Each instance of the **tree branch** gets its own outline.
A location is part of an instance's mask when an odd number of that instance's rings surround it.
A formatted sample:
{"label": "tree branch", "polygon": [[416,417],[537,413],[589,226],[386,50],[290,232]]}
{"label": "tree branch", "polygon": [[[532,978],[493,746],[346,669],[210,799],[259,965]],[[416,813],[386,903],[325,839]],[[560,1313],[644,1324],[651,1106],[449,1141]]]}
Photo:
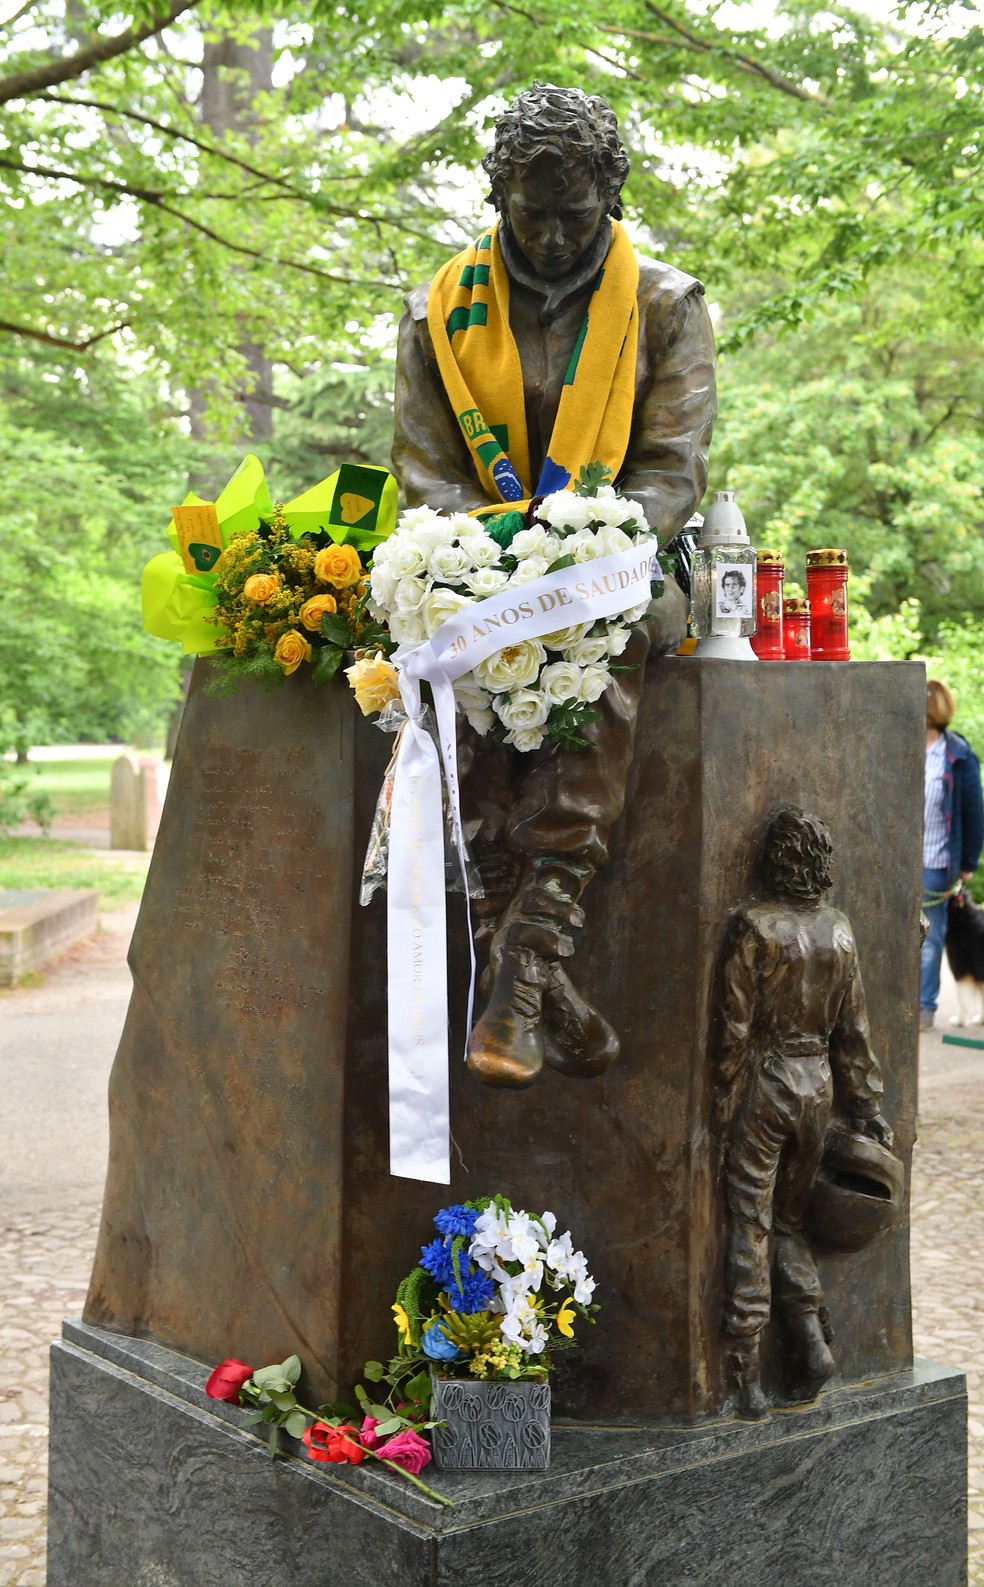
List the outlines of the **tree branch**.
{"label": "tree branch", "polygon": [[139,27],[131,27],[118,34],[102,37],[70,56],[50,59],[42,65],[28,68],[0,79],[0,104],[16,99],[28,97],[57,84],[76,79],[92,68],[129,51],[172,23],[180,16],[198,5],[200,0],[172,0],[170,8]]}
{"label": "tree branch", "polygon": [[[718,54],[731,61],[742,70],[760,77],[779,91],[803,102],[827,108],[830,104],[824,95],[813,93],[752,58],[729,48],[723,43],[703,39],[656,5],[653,0],[644,0],[646,9],[681,38],[688,48],[702,54]],[[616,27],[606,27],[604,31],[644,37]],[[653,42],[664,43],[667,41],[654,39]]]}
{"label": "tree branch", "polygon": [[84,353],[101,340],[127,327],[130,322],[124,321],[95,334],[84,342],[77,342],[35,329],[0,320],[0,331],[37,340],[49,345],[80,353]]}
{"label": "tree branch", "polygon": [[83,187],[95,187],[136,199],[160,210],[224,248],[278,267],[288,268],[313,275],[336,284],[383,289],[390,291],[400,290],[397,283],[374,279],[358,278],[327,271],[307,262],[286,257],[273,259],[267,254],[225,237],[167,202],[163,193],[147,188],[137,187],[106,177],[82,176],[74,172],[36,165],[27,165],[0,155],[0,167],[54,180],[66,180]]}

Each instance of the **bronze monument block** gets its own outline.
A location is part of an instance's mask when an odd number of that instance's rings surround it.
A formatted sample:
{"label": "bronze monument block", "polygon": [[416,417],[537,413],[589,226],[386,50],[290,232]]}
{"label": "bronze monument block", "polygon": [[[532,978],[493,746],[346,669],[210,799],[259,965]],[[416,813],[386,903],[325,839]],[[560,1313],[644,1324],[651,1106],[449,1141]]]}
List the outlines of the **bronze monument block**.
{"label": "bronze monument block", "polygon": [[[591,882],[587,922],[571,966],[585,995],[605,1008],[622,1037],[619,1061],[601,1075],[573,1078],[549,1067],[523,1092],[482,1086],[463,1064],[467,951],[462,901],[451,908],[453,1183],[449,1191],[387,1174],[385,900],[357,905],[360,866],[391,739],[357,718],[344,688],[317,690],[298,676],[270,695],[244,689],[229,701],[205,693],[206,662],[197,668],[131,956],[136,988],[111,1083],[111,1151],[104,1217],[85,1319],[214,1361],[231,1354],[257,1365],[298,1352],[317,1396],[348,1390],[368,1357],[385,1357],[395,1343],[388,1311],[396,1283],[416,1258],[434,1211],[448,1201],[501,1190],[518,1206],[553,1209],[588,1256],[603,1310],[556,1379],[556,1412],[603,1423],[699,1418],[729,1404],[722,1326],[726,1216],[721,1145],[714,1128],[713,1035],[721,944],[731,912],[755,893],[763,827],[778,804],[800,803],[824,820],[836,855],[830,901],[850,918],[861,956],[873,1048],[880,1059],[896,1152],[908,1167],[914,1131],[924,674],[918,664],[757,664],[674,658],[649,662],[625,812],[612,835],[610,862]],[[900,1222],[867,1250],[821,1254],[818,1267],[845,1381],[896,1371],[910,1364],[907,1197]]]}

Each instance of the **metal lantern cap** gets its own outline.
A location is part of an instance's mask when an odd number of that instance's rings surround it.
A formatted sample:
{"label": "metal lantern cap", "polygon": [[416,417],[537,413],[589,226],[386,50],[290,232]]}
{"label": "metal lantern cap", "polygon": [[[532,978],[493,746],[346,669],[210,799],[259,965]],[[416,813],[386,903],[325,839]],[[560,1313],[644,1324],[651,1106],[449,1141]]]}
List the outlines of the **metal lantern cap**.
{"label": "metal lantern cap", "polygon": [[716,495],[704,518],[698,543],[698,548],[707,548],[724,545],[749,545],[750,543],[743,516],[735,498],[735,492],[731,490],[716,491]]}
{"label": "metal lantern cap", "polygon": [[783,555],[779,550],[768,548],[759,548],[757,551],[757,561],[759,565],[783,565]]}
{"label": "metal lantern cap", "polygon": [[848,555],[846,550],[842,549],[825,548],[813,550],[807,553],[806,563],[807,567],[838,566],[848,567]]}
{"label": "metal lantern cap", "polygon": [[795,597],[788,597],[783,600],[783,616],[798,615],[810,616],[810,602],[806,599]]}

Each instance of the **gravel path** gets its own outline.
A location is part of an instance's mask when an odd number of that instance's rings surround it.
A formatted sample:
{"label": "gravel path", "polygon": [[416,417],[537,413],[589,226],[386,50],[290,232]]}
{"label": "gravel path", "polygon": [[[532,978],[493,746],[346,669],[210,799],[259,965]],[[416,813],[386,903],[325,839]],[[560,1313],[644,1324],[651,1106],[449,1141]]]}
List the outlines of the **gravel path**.
{"label": "gravel path", "polygon": [[[47,1348],[65,1316],[79,1314],[84,1299],[96,1234],[107,1145],[105,1086],[126,1011],[130,984],[124,956],[138,906],[132,905],[106,918],[101,936],[72,950],[40,985],[0,995],[0,1086],[7,1112],[0,1180],[0,1587],[45,1587]],[[984,1173],[984,1052],[942,1044],[939,1029],[922,1037],[919,1135],[912,1186],[912,1263],[916,1352],[967,1373],[970,1398],[970,1587],[984,1587]]]}

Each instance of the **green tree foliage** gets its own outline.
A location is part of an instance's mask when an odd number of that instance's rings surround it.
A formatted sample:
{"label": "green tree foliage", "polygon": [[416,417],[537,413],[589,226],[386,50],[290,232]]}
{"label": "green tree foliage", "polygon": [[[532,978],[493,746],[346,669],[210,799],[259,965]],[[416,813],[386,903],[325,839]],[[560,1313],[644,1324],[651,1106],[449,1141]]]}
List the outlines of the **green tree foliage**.
{"label": "green tree foliage", "polygon": [[978,145],[981,31],[959,7],[921,7],[916,19],[887,26],[842,4],[779,7],[769,27],[735,26],[736,7],[717,1],[699,10],[675,0],[552,0],[550,5],[461,0],[452,13],[428,0],[305,0],[278,14],[274,88],[256,104],[248,136],[203,129],[196,110],[203,38],[239,26],[247,40],[263,5],[229,11],[175,0],[164,32],[151,32],[152,5],[132,15],[127,29],[107,0],[36,0],[0,32],[0,170],[7,226],[20,235],[0,297],[0,329],[76,350],[114,340],[151,358],[174,379],[213,390],[216,409],[250,385],[242,338],[296,373],[356,345],[365,322],[399,313],[401,292],[474,227],[475,191],[469,184],[496,108],[534,76],[602,91],[618,109],[634,161],[629,213],[659,248],[734,299],[753,275],[761,288],[724,327],[735,342],[765,323],[798,323],[831,294],[856,291],[872,273],[898,261],[914,266],[954,323],[979,324],[982,196]]}
{"label": "green tree foliage", "polygon": [[147,558],[162,547],[169,503],[183,495],[180,472],[165,440],[147,449],[147,389],[139,383],[93,389],[84,375],[66,381],[62,369],[49,378],[25,362],[0,373],[0,452],[5,459],[8,487],[0,504],[0,542],[3,546],[3,622],[0,626],[0,749],[26,750],[32,743],[71,739],[128,739],[136,733],[163,729],[162,714],[177,693],[177,658],[172,648],[143,634],[140,621],[139,573]]}
{"label": "green tree foliage", "polygon": [[977,352],[961,341],[897,274],[859,303],[835,306],[793,337],[766,333],[722,363],[721,415],[711,460],[718,482],[737,489],[754,540],[778,546],[786,556],[788,578],[802,585],[806,551],[821,545],[845,546],[855,570],[857,590],[872,620],[893,619],[912,598],[920,605],[910,653],[938,635],[941,623],[984,608],[984,367]]}
{"label": "green tree foliage", "polygon": [[[170,470],[147,443],[163,393],[180,410],[193,390],[207,395],[212,433],[231,447],[207,465],[218,489],[237,458],[243,400],[256,377],[248,348],[278,369],[278,421],[268,463],[274,489],[286,496],[333,468],[348,449],[385,461],[388,369],[365,348],[390,346],[403,295],[486,218],[474,173],[501,104],[535,77],[602,93],[616,107],[633,162],[625,213],[638,241],[704,279],[719,311],[723,415],[712,463],[719,483],[737,484],[754,535],[778,540],[793,561],[818,542],[847,544],[866,606],[863,646],[926,646],[981,612],[981,378],[974,355],[982,304],[981,28],[970,10],[936,0],[883,22],[842,2],[779,4],[766,24],[725,0],[462,0],[451,10],[430,0],[293,0],[274,15],[262,0],[218,6],[210,1],[27,0],[0,31],[0,363],[35,370],[39,410],[5,409],[10,448],[38,461],[50,435],[55,478],[65,457],[94,467],[93,502],[114,489],[132,510]],[[262,26],[273,25],[273,88],[255,98],[247,132],[205,126],[199,110],[204,45],[230,35],[247,48]],[[139,386],[144,421],[123,464],[110,463],[89,434],[103,405],[124,428],[120,360]],[[87,612],[92,548],[107,531],[72,527],[73,600]],[[67,405],[80,382],[91,395],[74,430]],[[107,519],[97,508],[65,517],[65,527]],[[51,700],[36,683],[37,710],[51,722]]]}

